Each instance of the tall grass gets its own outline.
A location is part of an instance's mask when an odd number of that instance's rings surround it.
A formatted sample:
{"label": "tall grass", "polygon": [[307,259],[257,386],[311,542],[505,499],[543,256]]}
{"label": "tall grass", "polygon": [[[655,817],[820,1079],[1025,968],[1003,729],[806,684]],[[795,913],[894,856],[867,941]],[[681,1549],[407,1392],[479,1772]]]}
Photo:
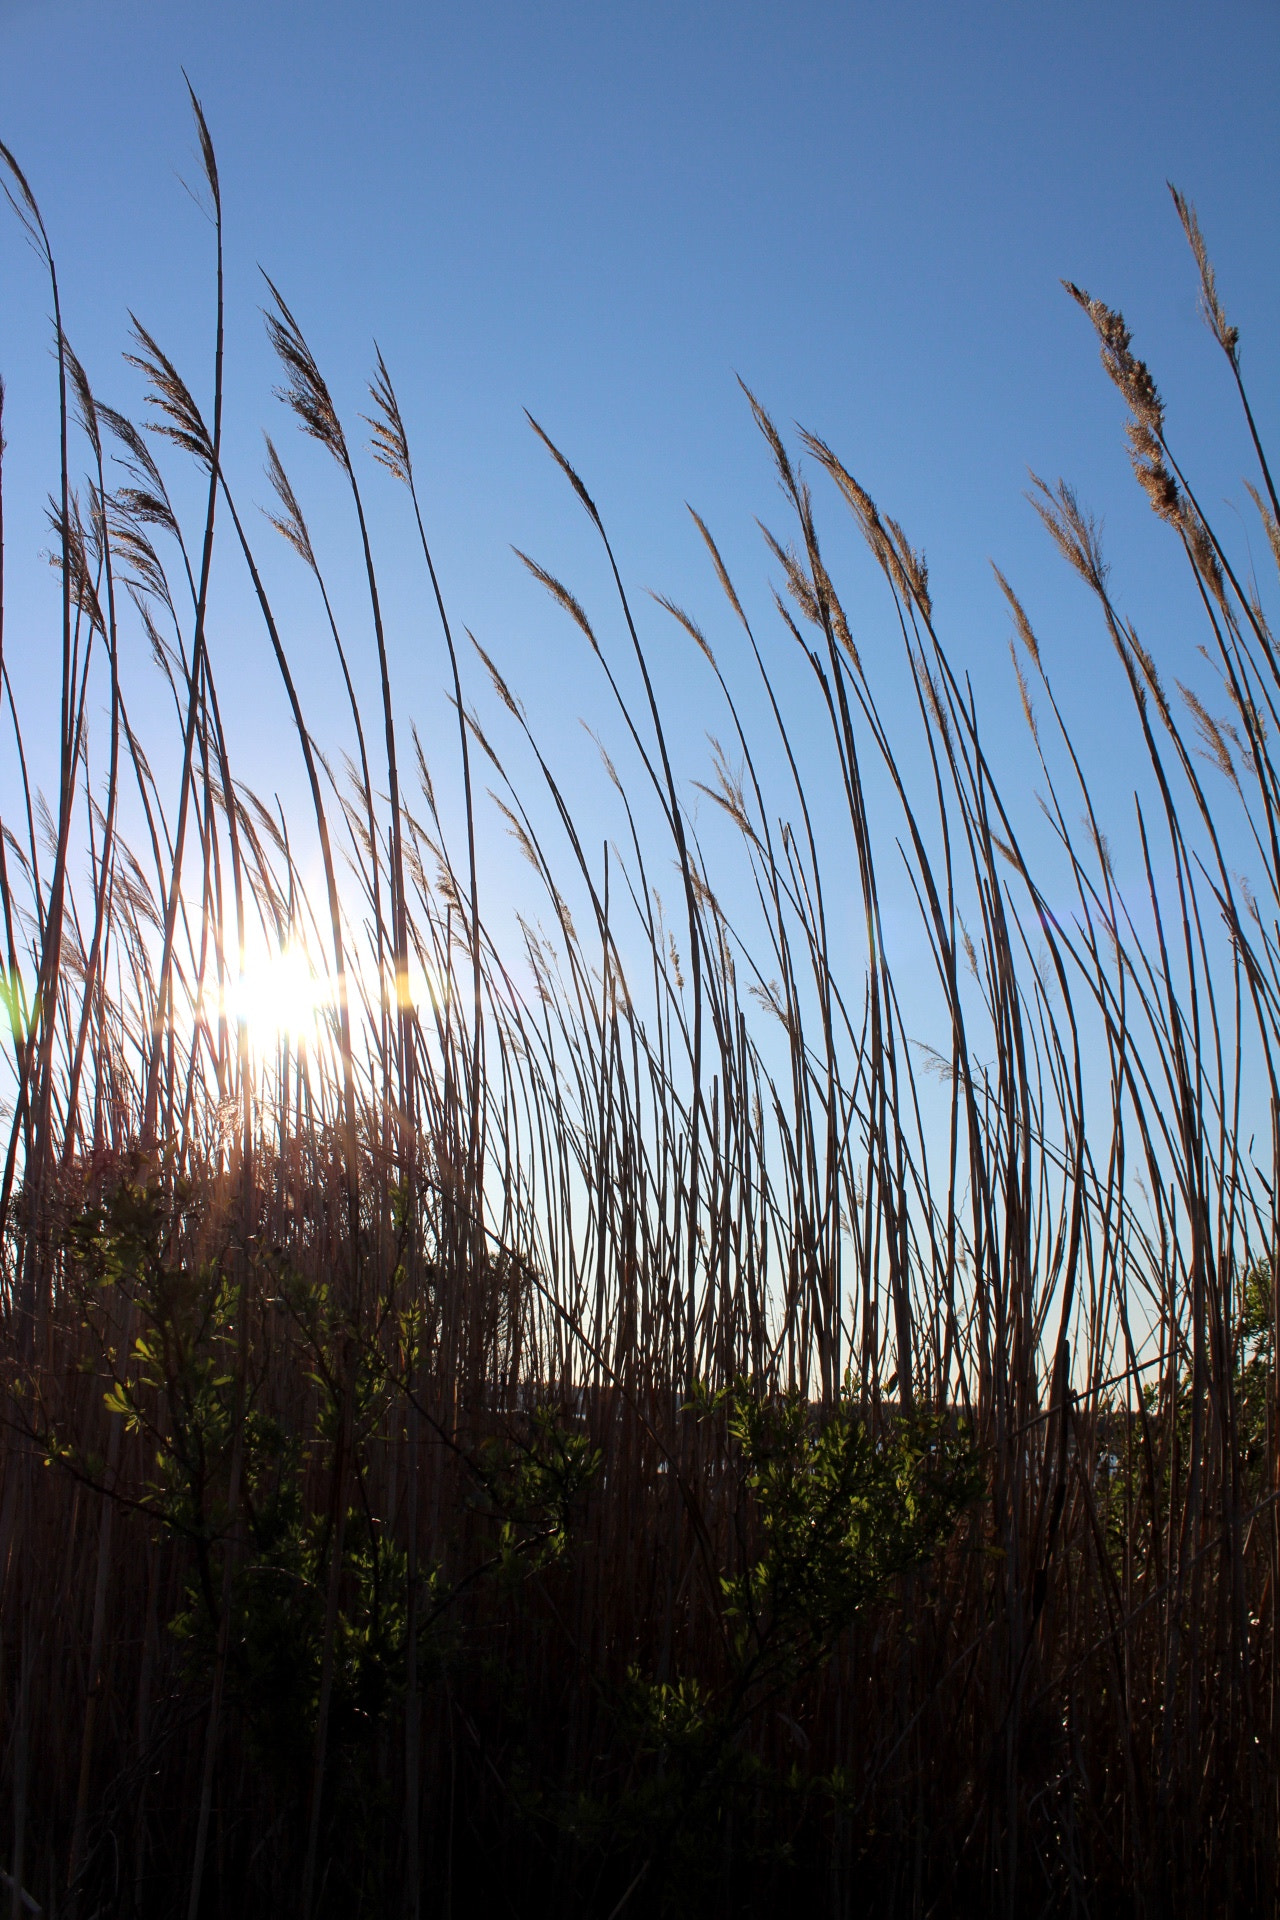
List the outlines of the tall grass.
{"label": "tall grass", "polygon": [[[13,1911],[138,1914],[770,1911],[801,1895],[831,1914],[1264,1912],[1274,1904],[1280,1819],[1275,1211],[1280,1171],[1280,785],[1273,760],[1280,668],[1259,590],[1206,519],[1120,315],[1075,288],[1125,406],[1134,466],[1182,568],[1226,718],[1189,687],[1167,693],[1156,658],[1113,600],[1096,527],[1067,485],[1035,482],[1032,504],[1091,594],[1132,696],[1137,888],[1118,880],[1086,740],[1074,740],[1028,612],[1001,575],[1043,812],[1012,794],[968,680],[942,640],[923,559],[821,438],[792,447],[748,394],[791,524],[770,545],[778,634],[757,633],[706,524],[694,517],[729,613],[718,654],[689,613],[660,602],[706,660],[721,706],[713,810],[740,850],[693,820],[634,603],[584,480],[536,427],[600,541],[616,600],[598,617],[533,559],[526,564],[584,636],[616,707],[622,845],[600,852],[496,664],[461,651],[440,590],[393,378],[379,356],[368,399],[373,456],[410,495],[425,588],[450,660],[457,748],[431,765],[396,709],[366,466],[293,313],[270,288],[283,403],[339,467],[379,673],[382,727],[360,710],[354,652],[282,455],[270,445],[274,524],[308,569],[348,697],[356,753],[340,779],[310,725],[249,512],[223,468],[223,234],[215,153],[193,97],[216,240],[215,353],[205,401],[140,325],[130,353],[148,388],[144,428],[101,404],[65,333],[52,245],[17,160],[0,147],[10,201],[50,276],[60,411],[53,527],[62,594],[56,796],[34,791],[0,623],[7,775],[0,869],[12,1091],[0,1193],[5,1418],[0,1499],[0,1858]],[[239,778],[211,593],[216,567],[246,574],[288,699],[312,815],[289,824]],[[803,458],[880,569],[914,711],[885,704],[823,553]],[[231,991],[260,939],[307,953],[327,993],[317,1033],[256,1044]],[[535,870],[545,903],[511,938],[484,905],[484,786]],[[1280,508],[1195,212],[1174,196],[1257,462],[1253,497],[1278,563]],[[130,718],[140,642],[169,682],[178,746],[176,783],[160,779]],[[881,874],[904,863],[917,920],[891,951]],[[796,733],[797,664],[826,716],[824,742]],[[204,506],[184,522],[170,462],[193,463]],[[460,852],[434,783],[462,792]],[[469,704],[487,675],[495,722]]]}

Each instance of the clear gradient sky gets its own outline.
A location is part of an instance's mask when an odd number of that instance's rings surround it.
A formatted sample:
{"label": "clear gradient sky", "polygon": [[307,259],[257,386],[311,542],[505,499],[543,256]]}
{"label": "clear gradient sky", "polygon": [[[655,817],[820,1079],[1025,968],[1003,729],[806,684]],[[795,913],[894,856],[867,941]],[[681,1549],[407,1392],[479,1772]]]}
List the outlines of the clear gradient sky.
{"label": "clear gradient sky", "polygon": [[[221,160],[229,270],[228,468],[260,500],[260,427],[278,435],[323,539],[350,540],[333,480],[272,400],[256,264],[265,266],[297,312],[353,428],[375,334],[395,374],[414,440],[432,536],[452,609],[495,653],[563,753],[580,753],[574,718],[598,704],[582,649],[509,552],[524,546],[602,606],[604,581],[577,508],[523,423],[526,405],[575,459],[606,514],[630,581],[669,591],[727,635],[684,500],[706,513],[759,608],[769,572],[752,516],[778,517],[768,464],[733,378],[740,373],[779,417],[817,428],[928,555],[942,631],[997,712],[1012,712],[1005,618],[986,565],[993,555],[1024,591],[1105,746],[1119,680],[1088,610],[1022,499],[1027,467],[1070,478],[1105,517],[1122,601],[1174,667],[1192,640],[1167,544],[1127,474],[1120,402],[1101,374],[1089,327],[1058,285],[1067,275],[1124,309],[1209,499],[1240,498],[1247,449],[1229,414],[1226,370],[1197,319],[1195,278],[1164,187],[1170,177],[1198,204],[1265,432],[1279,425],[1276,343],[1280,315],[1280,7],[1275,0],[946,4],[723,0],[363,5],[95,0],[0,0],[0,128],[39,196],[61,265],[68,332],[105,399],[135,407],[138,384],[118,362],[132,306],[204,391],[209,327],[209,232],[179,181],[197,173],[182,67],[202,98]],[[39,629],[50,584],[34,567],[42,492],[54,482],[46,294],[13,222],[0,225],[0,369],[8,379],[8,652],[19,685],[38,693]],[[404,509],[380,494],[399,703],[429,737],[441,718],[442,659],[396,551]],[[216,638],[255,775],[271,787],[284,716],[259,631],[229,617]],[[704,679],[656,609],[650,622],[662,684],[688,728],[684,772],[699,775]],[[342,738],[337,679],[327,661],[303,672],[315,731]],[[864,643],[893,642],[883,597],[867,572],[852,599]],[[834,548],[852,556],[834,502],[819,498]]]}

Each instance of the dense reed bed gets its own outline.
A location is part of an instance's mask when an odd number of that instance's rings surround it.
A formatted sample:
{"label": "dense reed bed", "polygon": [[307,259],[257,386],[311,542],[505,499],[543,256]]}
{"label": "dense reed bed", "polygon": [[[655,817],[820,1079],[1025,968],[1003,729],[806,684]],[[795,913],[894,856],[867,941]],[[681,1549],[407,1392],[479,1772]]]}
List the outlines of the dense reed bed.
{"label": "dense reed bed", "polygon": [[[1261,593],[1205,517],[1121,317],[1074,288],[1127,410],[1133,460],[1200,621],[1215,697],[1177,688],[1113,600],[1095,526],[1068,487],[1035,484],[1032,503],[1091,596],[1132,697],[1134,807],[1104,820],[1086,740],[1072,738],[1030,616],[1004,579],[1041,810],[1001,764],[908,537],[815,435],[792,449],[748,395],[791,522],[770,544],[777,622],[758,633],[704,523],[716,644],[677,606],[634,603],[584,480],[546,443],[603,546],[617,595],[595,613],[532,560],[615,699],[620,841],[599,852],[500,671],[449,623],[391,375],[379,358],[368,401],[374,471],[279,294],[268,314],[287,409],[334,461],[351,506],[350,550],[318,554],[281,454],[270,450],[275,525],[307,571],[350,698],[347,772],[310,732],[293,640],[264,583],[261,524],[223,471],[222,217],[214,151],[195,107],[217,244],[214,364],[192,385],[141,326],[130,351],[148,389],[145,427],[101,405],[64,332],[54,257],[33,193],[2,148],[9,200],[50,275],[61,410],[53,531],[61,594],[58,790],[45,803],[31,778],[4,647],[5,807],[0,868],[9,1046],[0,1237],[5,1422],[0,1460],[0,1860],[12,1913],[76,1914],[768,1913],[799,1897],[817,1914],[1189,1914],[1272,1910],[1280,1826],[1275,1216],[1280,1140],[1280,668]],[[247,577],[291,707],[311,817],[286,822],[241,779],[211,589],[220,568]],[[407,489],[455,695],[427,756],[396,705],[379,585],[376,501],[390,481]],[[722,744],[697,827],[644,638],[671,616],[706,658]],[[235,985],[263,944],[322,985],[314,1027],[256,1036]],[[1194,212],[1178,198],[1211,333],[1229,366],[1256,461],[1253,497],[1277,562],[1279,506]],[[804,471],[854,520],[884,578],[881,610],[841,603]],[[543,906],[511,925],[485,908],[486,789],[534,868]],[[150,655],[168,683],[180,749],[172,782],[129,720]],[[894,640],[911,708],[879,698],[865,633]],[[325,570],[356,567],[368,597],[360,631],[343,630]],[[885,874],[904,865],[915,925],[886,937]],[[795,733],[796,667],[825,715],[822,739]],[[362,712],[350,663],[376,649],[381,708]],[[197,474],[204,509],[188,523],[174,505],[181,462]],[[1139,885],[1121,884],[1107,833],[1134,850]]]}

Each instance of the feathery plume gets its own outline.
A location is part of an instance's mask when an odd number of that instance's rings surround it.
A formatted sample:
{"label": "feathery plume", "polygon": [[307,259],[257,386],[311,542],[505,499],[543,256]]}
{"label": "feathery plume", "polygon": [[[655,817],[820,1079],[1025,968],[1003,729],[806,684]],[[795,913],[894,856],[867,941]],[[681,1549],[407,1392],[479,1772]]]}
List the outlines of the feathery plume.
{"label": "feathery plume", "polygon": [[273,282],[263,273],[275,304],[276,311],[263,311],[270,341],[285,370],[286,385],[276,389],[277,397],[295,413],[305,431],[327,449],[341,467],[350,473],[351,465],[346,442],[330,392],[296,319]]}
{"label": "feathery plume", "polygon": [[518,548],[512,548],[516,555],[531,573],[575,621],[595,651],[599,652],[598,643],[584,610],[569,590],[531,558]]}
{"label": "feathery plume", "polygon": [[1238,366],[1239,329],[1228,323],[1217,291],[1215,270],[1210,259],[1194,207],[1170,181],[1167,185],[1196,262],[1200,277],[1202,314],[1209,329],[1234,366]]}

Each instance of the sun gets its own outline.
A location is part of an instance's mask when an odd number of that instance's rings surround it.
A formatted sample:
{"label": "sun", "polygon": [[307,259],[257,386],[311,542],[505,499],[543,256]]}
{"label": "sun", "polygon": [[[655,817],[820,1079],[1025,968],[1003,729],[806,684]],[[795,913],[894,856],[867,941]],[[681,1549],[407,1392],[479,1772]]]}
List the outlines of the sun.
{"label": "sun", "polygon": [[302,1045],[315,1037],[318,1024],[334,1001],[330,982],[319,974],[302,943],[291,941],[273,949],[246,956],[239,978],[228,982],[224,994],[224,1011],[230,1024],[243,1022],[252,1040],[259,1045],[285,1039]]}
{"label": "sun", "polygon": [[[227,976],[219,987],[208,981],[200,1001],[204,1016],[211,1024],[223,1019],[232,1030],[243,1023],[251,1047],[260,1053],[286,1041],[299,1049],[315,1045],[339,1005],[333,976],[319,969],[302,941],[290,939],[279,945],[259,945],[246,954],[238,976]],[[451,997],[451,983],[414,957],[397,975],[398,988],[386,981],[387,1005],[427,1019]],[[5,1010],[4,977],[0,972],[0,1015]]]}

